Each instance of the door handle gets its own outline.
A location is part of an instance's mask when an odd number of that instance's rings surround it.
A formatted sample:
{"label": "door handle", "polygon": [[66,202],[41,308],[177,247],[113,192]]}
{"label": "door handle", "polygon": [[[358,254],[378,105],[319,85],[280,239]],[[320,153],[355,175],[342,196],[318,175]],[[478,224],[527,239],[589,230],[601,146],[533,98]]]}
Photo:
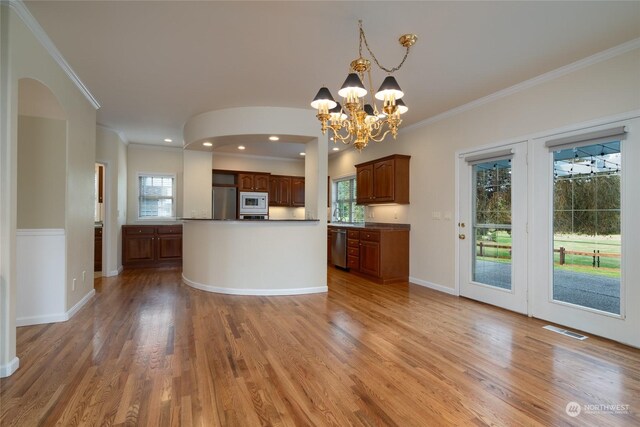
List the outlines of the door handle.
{"label": "door handle", "polygon": [[459,236],[458,236],[460,240],[464,240],[466,238],[465,234],[459,234]]}

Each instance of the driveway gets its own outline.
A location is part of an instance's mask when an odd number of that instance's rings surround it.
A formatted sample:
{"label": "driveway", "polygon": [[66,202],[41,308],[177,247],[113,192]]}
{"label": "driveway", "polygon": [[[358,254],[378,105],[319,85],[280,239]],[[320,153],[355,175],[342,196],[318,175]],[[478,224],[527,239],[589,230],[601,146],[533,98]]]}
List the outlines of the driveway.
{"label": "driveway", "polygon": [[[554,299],[557,300],[617,314],[620,314],[620,280],[599,275],[561,270],[556,270],[554,274]],[[511,264],[481,260],[477,260],[476,281],[507,289],[511,288]]]}

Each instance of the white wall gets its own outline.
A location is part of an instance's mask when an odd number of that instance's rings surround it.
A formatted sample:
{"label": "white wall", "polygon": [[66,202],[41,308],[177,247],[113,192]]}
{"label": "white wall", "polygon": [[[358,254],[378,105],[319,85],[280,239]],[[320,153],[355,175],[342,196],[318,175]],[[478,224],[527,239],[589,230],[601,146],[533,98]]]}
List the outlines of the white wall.
{"label": "white wall", "polygon": [[[411,155],[410,178],[410,205],[403,207],[384,206],[371,208],[377,222],[392,222],[393,213],[397,208],[400,222],[411,223],[411,251],[410,276],[414,279],[449,288],[455,288],[455,173],[456,151],[500,142],[567,125],[640,109],[640,48],[630,52],[586,66],[532,86],[459,113],[401,131],[397,141],[391,140],[369,146],[361,153],[352,150],[330,157],[329,171],[332,177],[355,173],[354,164],[396,153]],[[451,220],[433,220],[433,211],[454,214]],[[630,164],[639,163],[640,159],[631,159]]]}
{"label": "white wall", "polygon": [[64,166],[66,162],[66,120],[26,116],[20,115],[18,119],[18,171],[17,206],[17,225],[18,229],[55,228],[63,229],[65,224],[65,210],[66,170]]}
{"label": "white wall", "polygon": [[96,162],[106,164],[105,177],[106,191],[105,204],[107,209],[104,220],[103,239],[103,275],[108,276],[117,275],[122,267],[121,250],[122,242],[122,225],[126,223],[126,189],[127,181],[126,144],[116,132],[98,125],[96,136]]}
{"label": "white wall", "polygon": [[62,167],[66,169],[65,233],[66,237],[65,270],[66,308],[74,307],[93,292],[93,280],[78,283],[74,290],[71,285],[73,278],[82,278],[82,272],[93,272],[93,204],[94,194],[93,177],[95,155],[96,115],[94,105],[83,92],[46,50],[16,12],[25,6],[3,3],[0,7],[0,118],[0,333],[0,376],[10,374],[17,366],[15,333],[16,279],[17,170],[18,118],[18,95],[19,79],[30,78],[39,81],[49,88],[60,104],[67,118],[66,159]]}
{"label": "white wall", "polygon": [[137,178],[139,173],[157,173],[162,174],[175,175],[176,179],[176,217],[183,217],[183,204],[182,200],[183,194],[183,153],[181,148],[155,146],[130,143],[127,148],[127,223],[132,224],[141,222],[138,218],[138,185]]}
{"label": "white wall", "polygon": [[183,153],[184,173],[183,200],[183,212],[185,217],[194,218],[212,218],[212,194],[211,190],[212,182],[212,157],[210,152],[206,151],[184,150]]}

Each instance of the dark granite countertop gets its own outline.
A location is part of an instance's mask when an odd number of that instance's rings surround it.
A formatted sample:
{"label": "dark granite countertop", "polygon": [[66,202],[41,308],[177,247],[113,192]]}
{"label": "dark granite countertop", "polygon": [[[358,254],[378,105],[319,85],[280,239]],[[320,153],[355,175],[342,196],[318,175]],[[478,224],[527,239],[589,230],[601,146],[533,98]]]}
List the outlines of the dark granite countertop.
{"label": "dark granite countertop", "polygon": [[350,223],[329,223],[327,227],[338,228],[353,228],[377,230],[389,230],[402,229],[410,230],[410,224],[386,223],[375,223],[369,222],[367,223],[360,223],[356,224]]}
{"label": "dark granite countertop", "polygon": [[189,221],[199,221],[222,222],[235,222],[244,223],[248,222],[257,223],[255,222],[262,223],[290,222],[319,222],[319,219],[269,219],[265,220],[245,219],[224,219],[198,218],[180,218],[180,220]]}

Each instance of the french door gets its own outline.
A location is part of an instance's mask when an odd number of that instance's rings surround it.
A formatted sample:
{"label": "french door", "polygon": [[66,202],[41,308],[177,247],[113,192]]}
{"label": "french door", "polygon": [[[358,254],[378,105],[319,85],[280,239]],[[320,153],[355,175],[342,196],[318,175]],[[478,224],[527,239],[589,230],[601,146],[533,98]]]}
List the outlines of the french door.
{"label": "french door", "polygon": [[458,178],[459,203],[458,221],[459,281],[460,295],[522,313],[527,313],[527,148],[526,141],[496,148],[461,154],[458,161]]}
{"label": "french door", "polygon": [[626,121],[591,127],[531,141],[530,150],[533,166],[533,188],[531,202],[531,263],[534,267],[530,276],[533,316],[583,331],[640,347],[640,238],[640,223],[637,218],[640,207],[640,139],[636,130],[640,128],[640,119]]}

